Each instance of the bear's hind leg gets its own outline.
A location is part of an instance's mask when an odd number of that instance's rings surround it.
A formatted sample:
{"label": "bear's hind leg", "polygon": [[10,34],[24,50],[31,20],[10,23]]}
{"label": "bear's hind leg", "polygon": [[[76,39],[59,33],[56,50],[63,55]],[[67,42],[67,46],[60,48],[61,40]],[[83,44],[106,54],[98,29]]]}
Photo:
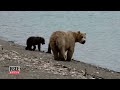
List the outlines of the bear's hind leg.
{"label": "bear's hind leg", "polygon": [[26,50],[32,50],[32,45],[27,45]]}
{"label": "bear's hind leg", "polygon": [[28,50],[28,47],[26,47],[25,50]]}
{"label": "bear's hind leg", "polygon": [[71,61],[71,59],[73,55],[74,50],[68,50],[67,55],[67,60],[65,61]]}
{"label": "bear's hind leg", "polygon": [[59,58],[61,61],[65,61],[65,50],[63,49],[61,49],[59,53]]}
{"label": "bear's hind leg", "polygon": [[53,49],[52,49],[54,57],[54,60],[59,60],[58,56],[58,52],[55,48]]}
{"label": "bear's hind leg", "polygon": [[37,46],[33,45],[33,49],[31,50],[35,51],[36,47]]}
{"label": "bear's hind leg", "polygon": [[50,53],[51,55],[51,48],[49,43],[48,47],[48,51],[45,53]]}

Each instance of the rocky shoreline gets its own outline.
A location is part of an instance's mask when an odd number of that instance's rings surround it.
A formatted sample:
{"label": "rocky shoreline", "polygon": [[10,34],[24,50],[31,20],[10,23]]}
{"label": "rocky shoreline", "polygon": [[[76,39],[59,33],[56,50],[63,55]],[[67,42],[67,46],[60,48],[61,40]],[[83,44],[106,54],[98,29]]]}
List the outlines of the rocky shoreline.
{"label": "rocky shoreline", "polygon": [[[48,54],[44,52],[34,51],[30,51],[23,49],[26,47],[13,43],[15,42],[0,40],[0,75],[0,79],[120,79],[120,73],[110,70],[102,68],[88,64],[81,62],[73,60],[71,62],[61,61],[55,61],[52,54]],[[20,66],[20,74],[16,75],[12,75],[8,74],[9,70],[9,66]]]}

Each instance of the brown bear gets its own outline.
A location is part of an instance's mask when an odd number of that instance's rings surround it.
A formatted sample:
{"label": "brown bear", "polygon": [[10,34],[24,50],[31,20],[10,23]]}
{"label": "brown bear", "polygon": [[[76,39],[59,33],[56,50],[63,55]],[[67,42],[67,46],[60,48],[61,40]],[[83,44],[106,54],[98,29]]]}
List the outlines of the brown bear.
{"label": "brown bear", "polygon": [[[83,33],[79,31],[75,32],[70,31],[66,32],[62,31],[55,31],[57,32],[53,32],[50,38],[49,45],[48,44],[48,49],[47,53],[51,53],[51,49],[52,50],[54,57],[55,60],[59,60],[66,61],[64,60],[68,61],[71,61],[71,59],[73,55],[74,51],[75,43],[78,42],[82,44],[84,44],[86,41],[86,33]],[[65,56],[65,54],[67,51],[67,56]]]}
{"label": "brown bear", "polygon": [[[42,45],[45,44],[45,39],[42,37],[36,37],[32,36],[28,38],[26,42],[27,46],[25,49],[28,50],[33,50],[34,51],[36,49],[36,45],[38,45],[38,50],[41,51],[41,43]],[[33,49],[32,48],[33,45]]]}

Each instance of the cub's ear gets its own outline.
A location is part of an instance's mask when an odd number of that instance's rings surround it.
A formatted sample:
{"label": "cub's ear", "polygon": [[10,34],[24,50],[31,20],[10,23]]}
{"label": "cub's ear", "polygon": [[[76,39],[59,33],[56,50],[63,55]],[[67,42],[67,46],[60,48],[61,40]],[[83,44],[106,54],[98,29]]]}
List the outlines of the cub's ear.
{"label": "cub's ear", "polygon": [[80,31],[76,32],[79,34],[80,34]]}
{"label": "cub's ear", "polygon": [[39,37],[40,40],[42,40],[42,37]]}

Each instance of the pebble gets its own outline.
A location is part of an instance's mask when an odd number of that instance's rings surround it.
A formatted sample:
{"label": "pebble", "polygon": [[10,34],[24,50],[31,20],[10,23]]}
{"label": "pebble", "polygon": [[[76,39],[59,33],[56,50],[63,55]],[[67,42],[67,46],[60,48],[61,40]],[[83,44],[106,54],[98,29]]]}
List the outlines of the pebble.
{"label": "pebble", "polygon": [[10,59],[12,58],[7,55],[5,55],[2,57],[9,59]]}
{"label": "pebble", "polygon": [[98,74],[99,74],[99,72],[95,72]]}
{"label": "pebble", "polygon": [[2,57],[1,56],[0,61],[4,60],[6,59]]}

